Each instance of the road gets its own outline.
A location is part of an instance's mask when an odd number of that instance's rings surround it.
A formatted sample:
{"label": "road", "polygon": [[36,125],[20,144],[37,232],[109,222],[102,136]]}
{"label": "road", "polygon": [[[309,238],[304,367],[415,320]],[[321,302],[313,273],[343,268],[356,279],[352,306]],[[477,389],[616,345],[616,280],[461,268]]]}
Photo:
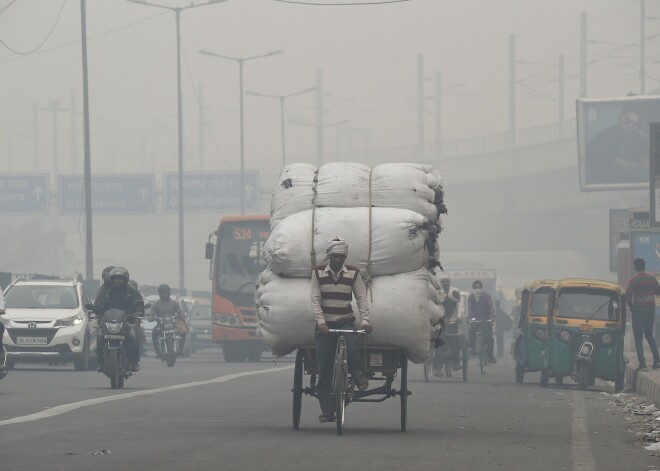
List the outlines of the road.
{"label": "road", "polygon": [[441,378],[425,384],[420,364],[411,366],[409,373],[409,412],[407,433],[399,432],[399,398],[376,404],[355,404],[348,406],[345,436],[337,437],[334,424],[319,424],[317,401],[304,396],[300,431],[291,428],[291,407],[292,361],[224,364],[220,353],[210,350],[192,357],[179,360],[173,369],[152,358],[144,359],[139,374],[127,380],[125,390],[111,391],[107,378],[96,372],[74,372],[71,366],[49,367],[19,364],[0,384],[0,425],[1,469],[96,470],[333,470],[353,468],[365,470],[439,469],[528,470],[642,470],[660,467],[659,457],[650,456],[626,428],[626,416],[615,411],[606,392],[613,392],[609,385],[597,383],[591,391],[579,391],[570,383],[567,387],[540,389],[537,374],[527,374],[525,384],[514,384],[512,360],[505,360],[493,366],[483,376],[471,369],[467,384],[456,378]]}

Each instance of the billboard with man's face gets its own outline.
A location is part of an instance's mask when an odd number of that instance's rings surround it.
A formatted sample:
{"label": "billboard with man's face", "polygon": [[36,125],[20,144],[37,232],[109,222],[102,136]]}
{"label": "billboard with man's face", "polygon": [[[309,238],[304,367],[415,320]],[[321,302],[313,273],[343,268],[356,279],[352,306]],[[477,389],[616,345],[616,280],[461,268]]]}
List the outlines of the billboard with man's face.
{"label": "billboard with man's face", "polygon": [[630,96],[625,98],[609,99],[581,99],[577,101],[578,151],[580,174],[580,187],[582,191],[648,188],[650,167],[649,156],[649,123],[660,121],[660,97]]}

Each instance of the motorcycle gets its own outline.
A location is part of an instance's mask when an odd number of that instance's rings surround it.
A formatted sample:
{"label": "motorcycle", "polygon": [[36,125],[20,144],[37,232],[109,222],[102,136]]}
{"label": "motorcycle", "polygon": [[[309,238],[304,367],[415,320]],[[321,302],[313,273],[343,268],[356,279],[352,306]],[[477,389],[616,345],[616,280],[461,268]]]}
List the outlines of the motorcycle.
{"label": "motorcycle", "polygon": [[130,361],[130,355],[128,351],[129,345],[128,338],[132,335],[132,331],[136,320],[139,316],[129,314],[122,310],[118,309],[110,309],[105,312],[100,323],[101,337],[103,344],[103,364],[101,365],[101,372],[110,379],[112,389],[119,389],[123,388],[125,380],[134,374],[131,368]]}
{"label": "motorcycle", "polygon": [[183,351],[183,339],[178,333],[176,328],[174,316],[163,316],[156,318],[159,331],[157,338],[159,352],[161,360],[165,362],[168,367],[173,367],[176,361],[176,357]]}

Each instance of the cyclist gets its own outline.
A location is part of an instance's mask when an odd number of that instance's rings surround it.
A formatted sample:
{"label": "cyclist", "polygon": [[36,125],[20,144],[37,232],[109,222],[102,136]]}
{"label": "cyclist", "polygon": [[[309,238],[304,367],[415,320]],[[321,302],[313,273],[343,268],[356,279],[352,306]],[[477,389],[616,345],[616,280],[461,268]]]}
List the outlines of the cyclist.
{"label": "cyclist", "polygon": [[[319,374],[317,393],[322,413],[318,419],[322,423],[335,421],[335,405],[332,395],[332,382],[337,336],[329,333],[329,329],[353,329],[355,318],[351,304],[354,295],[360,312],[360,324],[368,334],[373,330],[369,322],[369,309],[366,289],[358,268],[345,264],[348,253],[348,244],[343,238],[336,237],[328,242],[324,261],[330,261],[325,265],[319,265],[314,267],[311,279],[311,296],[312,308],[316,322],[316,358]],[[360,367],[360,359],[353,335],[347,335],[346,340],[349,368],[359,390],[365,391],[368,387],[368,381]]]}
{"label": "cyclist", "polygon": [[[445,326],[445,333],[455,335],[459,333],[459,322],[462,309],[460,292],[456,287],[452,287],[450,277],[444,273],[440,278],[442,305],[444,307],[445,313],[443,318]],[[452,368],[456,370],[460,369],[460,351],[458,347],[454,342],[449,342],[453,344],[450,346],[452,353]]]}
{"label": "cyclist", "polygon": [[477,329],[481,328],[482,339],[484,339],[486,356],[488,362],[495,364],[496,360],[493,354],[494,344],[492,324],[488,325],[484,321],[493,321],[495,314],[494,304],[491,297],[488,293],[483,291],[483,286],[481,280],[475,280],[472,285],[473,290],[468,297],[468,314],[471,320],[482,321],[480,324],[471,324],[469,331],[469,339],[472,356],[476,354],[476,350],[475,346]]}

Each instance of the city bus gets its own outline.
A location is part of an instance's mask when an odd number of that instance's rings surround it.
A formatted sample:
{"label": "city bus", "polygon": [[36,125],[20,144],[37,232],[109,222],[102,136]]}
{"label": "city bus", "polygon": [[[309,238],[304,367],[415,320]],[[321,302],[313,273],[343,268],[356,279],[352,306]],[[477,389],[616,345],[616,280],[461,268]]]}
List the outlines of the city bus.
{"label": "city bus", "polygon": [[[221,219],[218,229],[212,233],[206,246],[206,258],[211,261],[209,276],[212,282],[212,341],[221,345],[225,362],[259,361],[262,354],[266,349],[265,343],[257,334],[256,309],[254,305],[254,290],[257,276],[267,266],[261,255],[263,246],[270,234],[269,216],[260,215],[228,216]],[[216,243],[211,242],[215,236]]]}

